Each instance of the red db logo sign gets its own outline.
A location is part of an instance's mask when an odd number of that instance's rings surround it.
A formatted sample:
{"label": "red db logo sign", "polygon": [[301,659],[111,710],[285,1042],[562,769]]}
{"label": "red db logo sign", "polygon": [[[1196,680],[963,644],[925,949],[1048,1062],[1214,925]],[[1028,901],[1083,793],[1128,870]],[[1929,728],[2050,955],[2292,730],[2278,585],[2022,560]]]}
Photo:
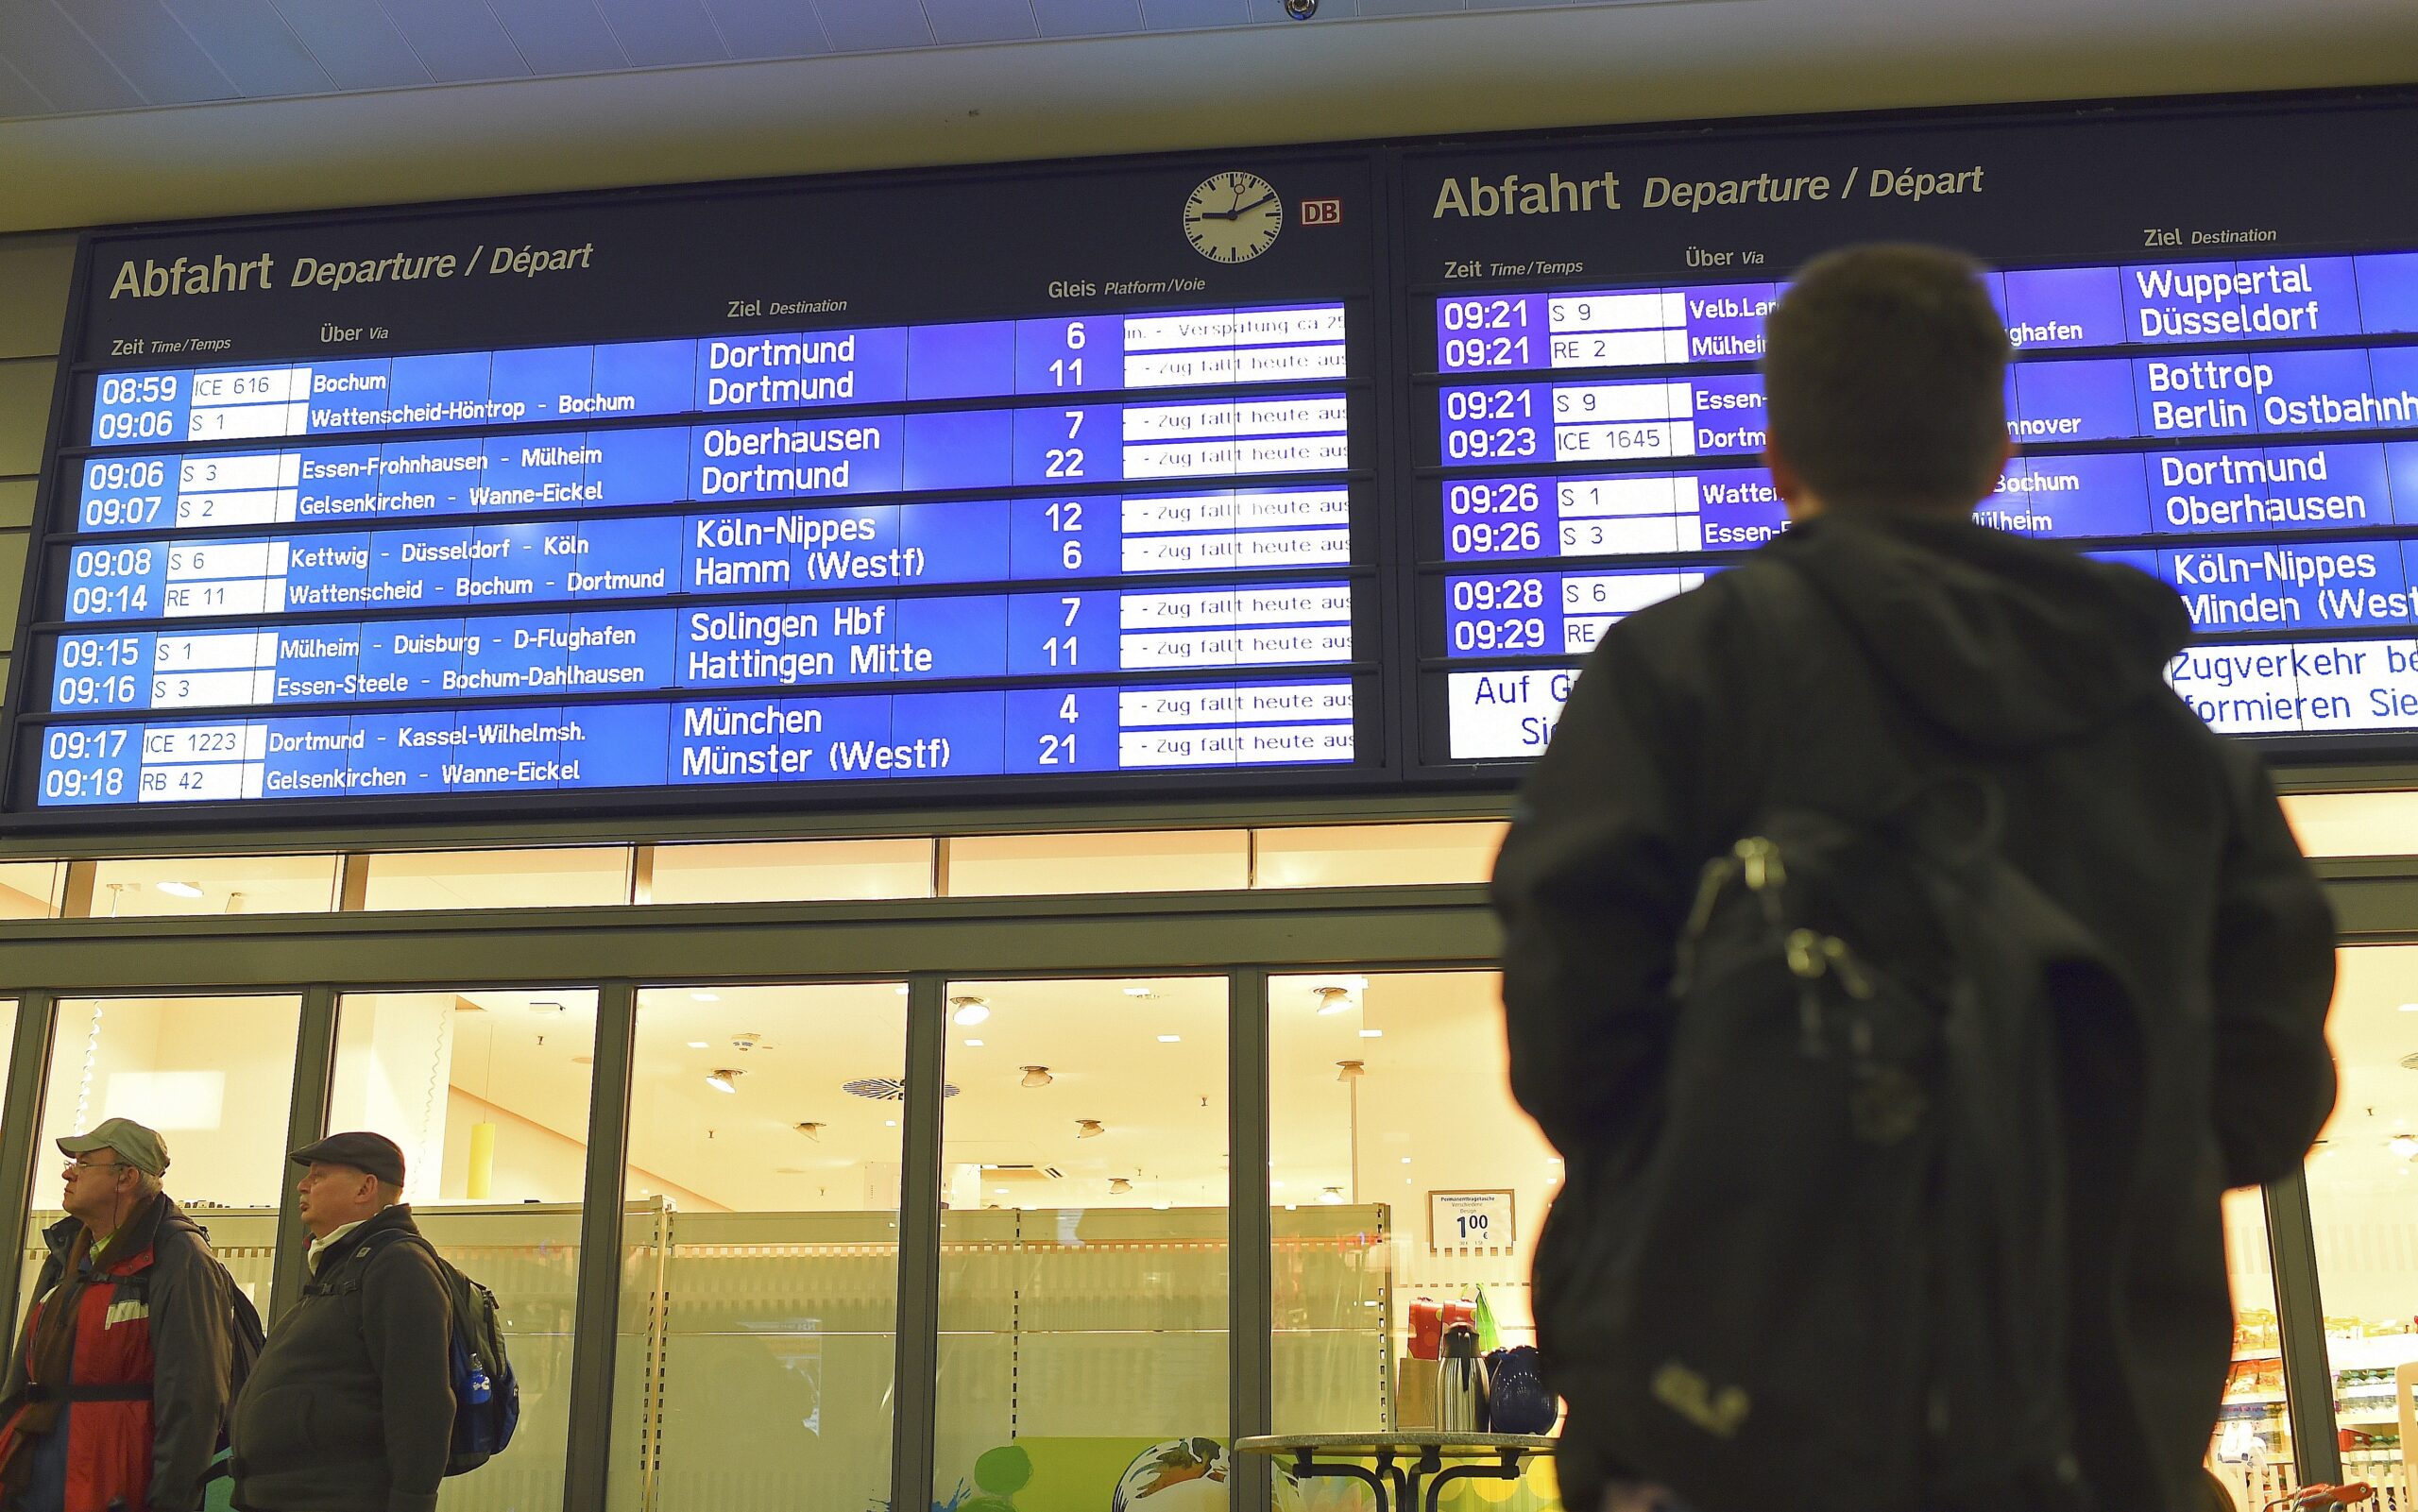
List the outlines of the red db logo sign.
{"label": "red db logo sign", "polygon": [[1301,203],[1301,221],[1305,226],[1333,226],[1342,224],[1343,202],[1339,198],[1306,199]]}

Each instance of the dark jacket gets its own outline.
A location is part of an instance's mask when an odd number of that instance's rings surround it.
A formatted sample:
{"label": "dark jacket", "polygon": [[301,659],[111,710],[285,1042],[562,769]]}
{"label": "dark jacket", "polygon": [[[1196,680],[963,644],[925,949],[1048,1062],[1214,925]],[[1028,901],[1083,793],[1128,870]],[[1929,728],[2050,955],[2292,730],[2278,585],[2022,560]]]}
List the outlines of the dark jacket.
{"label": "dark jacket", "polygon": [[[129,1508],[189,1512],[202,1504],[202,1476],[215,1454],[228,1410],[234,1349],[231,1333],[233,1282],[212,1252],[203,1231],[163,1194],[99,1258],[100,1279],[83,1290],[74,1351],[73,1387],[149,1386],[148,1400],[69,1402],[55,1434],[65,1434],[65,1512],[98,1512],[118,1498]],[[26,1348],[61,1280],[79,1221],[69,1216],[43,1231],[48,1251],[32,1294],[41,1300],[30,1309],[0,1398],[0,1459],[18,1449],[15,1432],[26,1387]]]}
{"label": "dark jacket", "polygon": [[[2162,680],[2190,627],[2177,596],[2143,574],[1955,520],[1832,519],[1795,529],[1729,571],[1612,627],[1587,664],[1521,802],[1493,881],[1506,929],[1505,987],[1514,1093],[1571,1164],[1570,1194],[1643,1128],[1666,1038],[1671,955],[1700,870],[1769,804],[1877,808],[1888,748],[1992,773],[2005,792],[2007,858],[2101,940],[2132,991],[2138,1023],[2060,1028],[2059,1055],[2069,1167],[2074,1400],[2082,1460],[2102,1505],[2190,1510],[2228,1368],[2232,1324],[2219,1204],[2224,1190],[2293,1171],[2331,1109],[2335,1080],[2322,1028],[2333,979],[2331,916],[2252,751],[2215,737]],[[1589,1505],[1620,1450],[1591,1436],[1586,1367],[1593,1294],[1540,1319],[1541,1341],[1571,1410],[1561,1469],[1572,1506]],[[1588,1213],[1556,1211],[1542,1244],[1584,1250]]]}
{"label": "dark jacket", "polygon": [[450,1295],[432,1253],[415,1239],[378,1239],[390,1231],[418,1234],[408,1206],[398,1204],[366,1222],[314,1258],[314,1280],[297,1304],[274,1327],[235,1408],[232,1434],[236,1506],[254,1512],[433,1512],[448,1455],[454,1411],[450,1373],[451,1321]]}

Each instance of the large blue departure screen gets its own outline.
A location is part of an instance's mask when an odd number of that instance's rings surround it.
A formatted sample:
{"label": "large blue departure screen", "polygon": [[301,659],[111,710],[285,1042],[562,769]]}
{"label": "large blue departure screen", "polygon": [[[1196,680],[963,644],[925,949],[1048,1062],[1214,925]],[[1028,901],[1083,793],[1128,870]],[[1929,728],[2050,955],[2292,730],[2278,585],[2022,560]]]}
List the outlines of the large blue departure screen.
{"label": "large blue departure screen", "polygon": [[[2018,355],[2005,389],[2009,432],[2025,448],[1976,518],[1999,530],[2078,540],[2176,586],[2206,636],[2418,628],[2408,557],[2418,554],[2418,254],[2016,269],[1988,278]],[[1620,617],[1698,584],[1723,555],[1762,544],[1787,528],[1783,507],[1755,458],[1763,443],[1762,382],[1735,361],[1761,353],[1761,323],[1784,283],[1441,297],[1432,304],[1440,381],[1431,395],[1437,557],[1431,651],[1447,661],[1583,655]],[[2307,654],[2274,644],[2186,655],[2172,671],[2177,688],[2222,730],[2290,734],[2418,727],[2418,639],[2407,634],[2359,645],[2320,642]],[[1540,748],[1552,727],[1554,676],[1484,670],[1447,674],[1449,751],[1460,760],[1515,756]],[[2056,348],[2175,347],[2155,355],[2050,356]],[[1555,566],[1642,558],[1655,568]],[[1539,380],[1534,369],[1600,372]]]}
{"label": "large blue departure screen", "polygon": [[2418,756],[2418,94],[2399,93],[1598,132],[803,180],[95,233],[87,243],[9,671],[4,809],[26,826],[604,812],[1504,785],[1549,741],[1581,664],[1613,624],[1707,582],[1790,527],[1763,464],[1765,320],[1802,264],[1850,241],[1944,243],[1976,257],[2014,352],[2004,400],[2017,455],[1975,518],[2151,573],[2178,589],[2198,631],[2170,680],[2211,724],[2307,762]]}
{"label": "large blue departure screen", "polygon": [[[957,777],[1010,791],[1294,770],[1310,782],[1384,767],[1373,507],[1373,201],[1365,161],[1295,157],[1233,181],[1183,167],[1021,178],[911,194],[865,182],[688,201],[679,214],[606,206],[105,242],[89,250],[88,348],[37,565],[13,790],[16,807],[87,810],[340,799],[394,809],[489,793],[574,807],[713,790],[804,790]],[[1321,207],[1326,231],[1266,232],[1250,184]],[[344,256],[391,238],[515,249],[517,254]],[[1003,203],[1052,207],[1032,236],[998,243]],[[793,240],[805,223],[850,228],[847,238]],[[1127,239],[1098,229],[1149,207]]]}

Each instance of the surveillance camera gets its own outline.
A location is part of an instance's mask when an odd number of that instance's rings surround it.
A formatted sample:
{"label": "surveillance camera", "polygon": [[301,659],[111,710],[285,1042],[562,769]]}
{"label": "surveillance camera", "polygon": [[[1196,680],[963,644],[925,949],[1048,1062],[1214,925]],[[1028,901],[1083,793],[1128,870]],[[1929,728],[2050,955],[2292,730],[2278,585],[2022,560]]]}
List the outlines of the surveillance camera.
{"label": "surveillance camera", "polygon": [[1320,0],[1284,0],[1286,12],[1290,18],[1299,21],[1305,21],[1314,17],[1319,8]]}

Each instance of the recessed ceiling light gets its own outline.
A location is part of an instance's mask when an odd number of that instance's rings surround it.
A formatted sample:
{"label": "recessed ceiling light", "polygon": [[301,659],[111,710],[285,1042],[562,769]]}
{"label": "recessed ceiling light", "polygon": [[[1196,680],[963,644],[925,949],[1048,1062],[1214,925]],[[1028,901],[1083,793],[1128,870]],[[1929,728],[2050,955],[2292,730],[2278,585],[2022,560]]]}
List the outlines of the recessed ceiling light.
{"label": "recessed ceiling light", "polygon": [[1384,1037],[1384,1030],[1377,1028],[1363,1028],[1358,1031],[1359,1037],[1366,1039],[1376,1039]]}
{"label": "recessed ceiling light", "polygon": [[985,1042],[979,1038],[967,1038],[962,1043],[967,1047],[977,1048],[984,1047]]}
{"label": "recessed ceiling light", "polygon": [[1181,1043],[1181,1036],[1174,1034],[1163,1034],[1156,1037],[1158,1042],[1164,1044],[1176,1044]]}
{"label": "recessed ceiling light", "polygon": [[193,899],[203,896],[202,889],[190,883],[173,880],[157,883],[160,891],[179,897]]}
{"label": "recessed ceiling light", "polygon": [[693,1049],[703,1049],[709,1048],[709,1042],[694,1041],[687,1042],[688,1047]]}
{"label": "recessed ceiling light", "polygon": [[721,1000],[718,994],[699,991],[690,993],[691,1001],[703,1003],[717,1002]]}
{"label": "recessed ceiling light", "polygon": [[885,1120],[884,1128],[896,1128],[898,1125],[896,1120]]}
{"label": "recessed ceiling light", "polygon": [[1401,1158],[1401,1164],[1412,1164],[1412,1157],[1405,1156]]}
{"label": "recessed ceiling light", "polygon": [[2403,1012],[2418,1013],[2418,1002],[2405,1002],[2399,1006],[2399,1011]]}
{"label": "recessed ceiling light", "polygon": [[1157,995],[1153,990],[1148,986],[1132,985],[1122,989],[1124,995],[1139,999],[1152,998]]}

